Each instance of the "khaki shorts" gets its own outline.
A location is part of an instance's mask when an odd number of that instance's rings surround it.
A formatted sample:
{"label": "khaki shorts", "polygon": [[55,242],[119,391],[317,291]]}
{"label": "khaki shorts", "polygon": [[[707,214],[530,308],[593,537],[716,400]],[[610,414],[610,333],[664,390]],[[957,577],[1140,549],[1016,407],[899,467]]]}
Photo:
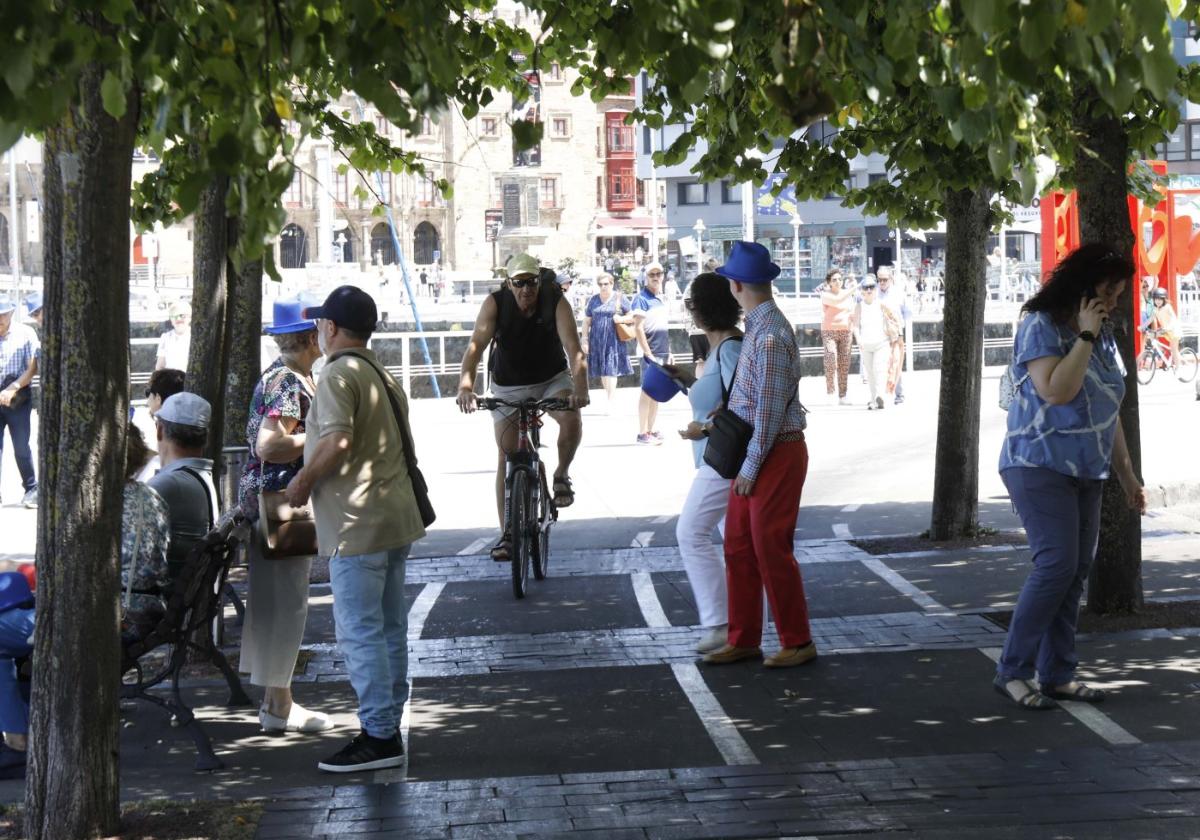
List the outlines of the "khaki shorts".
{"label": "khaki shorts", "polygon": [[[490,389],[490,396],[514,402],[530,399],[543,399],[559,395],[569,394],[573,391],[574,383],[568,371],[564,370],[547,381],[530,385],[506,386],[493,383]],[[501,405],[492,411],[493,421],[497,424],[515,414],[517,409]]]}

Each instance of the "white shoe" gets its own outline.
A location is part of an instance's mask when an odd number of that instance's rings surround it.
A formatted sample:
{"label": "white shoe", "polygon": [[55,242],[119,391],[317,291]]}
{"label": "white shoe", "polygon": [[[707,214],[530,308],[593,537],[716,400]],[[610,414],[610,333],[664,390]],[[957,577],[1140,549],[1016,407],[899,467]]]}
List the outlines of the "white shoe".
{"label": "white shoe", "polygon": [[838,404],[842,406],[849,406],[853,404],[851,400],[847,397],[843,397],[839,399]]}
{"label": "white shoe", "polygon": [[333,723],[329,716],[322,713],[308,710],[293,702],[291,709],[287,718],[278,717],[269,713],[266,709],[260,708],[259,714],[260,724],[264,732],[273,733],[291,732],[310,733],[316,733],[326,731],[333,728]]}
{"label": "white shoe", "polygon": [[711,628],[707,634],[700,639],[695,649],[697,653],[704,654],[710,653],[724,647],[727,643],[728,627],[724,624]]}

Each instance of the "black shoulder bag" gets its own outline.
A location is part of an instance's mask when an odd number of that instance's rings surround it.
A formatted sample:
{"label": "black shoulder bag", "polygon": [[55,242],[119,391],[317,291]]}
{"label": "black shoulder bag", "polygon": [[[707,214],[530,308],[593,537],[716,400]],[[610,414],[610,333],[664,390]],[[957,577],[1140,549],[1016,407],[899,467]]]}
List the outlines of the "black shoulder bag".
{"label": "black shoulder bag", "polygon": [[[736,478],[747,455],[748,447],[754,432],[754,426],[728,409],[729,394],[720,371],[720,344],[714,352],[716,360],[722,395],[722,405],[711,417],[707,444],[703,457],[704,462],[723,478],[730,479]],[[742,341],[741,337],[726,340]],[[736,376],[736,364],[731,382]]]}
{"label": "black shoulder bag", "polygon": [[387,395],[399,430],[413,492],[424,528],[429,527],[436,519],[436,513],[430,500],[426,481],[418,466],[413,441],[401,411],[398,399],[389,386],[387,374],[383,369],[361,354],[350,352],[349,355],[354,355],[370,365],[380,377],[382,387]]}

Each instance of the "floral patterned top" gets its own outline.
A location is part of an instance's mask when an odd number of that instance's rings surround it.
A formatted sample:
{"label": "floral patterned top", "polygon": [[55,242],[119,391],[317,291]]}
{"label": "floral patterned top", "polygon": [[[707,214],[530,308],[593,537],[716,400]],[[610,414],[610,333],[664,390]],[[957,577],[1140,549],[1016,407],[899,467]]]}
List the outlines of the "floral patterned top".
{"label": "floral patterned top", "polygon": [[283,490],[303,466],[303,459],[299,458],[287,464],[264,463],[259,460],[256,447],[257,438],[265,418],[290,418],[299,422],[293,433],[305,432],[305,422],[311,402],[311,396],[302,378],[284,364],[282,358],[277,358],[262,374],[253,394],[246,434],[250,452],[239,486],[239,501],[243,513],[249,521],[257,521],[260,469],[262,473],[263,489],[270,491]]}
{"label": "floral patterned top", "polygon": [[159,493],[147,485],[136,481],[128,481],[125,486],[123,496],[121,556],[121,602],[124,616],[135,623],[143,623],[154,618],[166,608],[162,598],[153,592],[167,592],[170,584],[167,568],[167,550],[169,542],[169,520],[167,506]]}

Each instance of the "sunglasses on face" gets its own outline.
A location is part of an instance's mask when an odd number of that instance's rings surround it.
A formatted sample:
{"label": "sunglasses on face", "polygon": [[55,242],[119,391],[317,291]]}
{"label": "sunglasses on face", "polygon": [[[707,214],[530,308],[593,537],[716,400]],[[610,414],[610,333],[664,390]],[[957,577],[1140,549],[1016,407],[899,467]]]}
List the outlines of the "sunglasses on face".
{"label": "sunglasses on face", "polygon": [[877,287],[873,285],[869,286],[862,286],[862,291],[867,292],[871,292],[875,291]]}
{"label": "sunglasses on face", "polygon": [[660,271],[652,271],[647,273],[647,277],[661,277],[664,273]]}
{"label": "sunglasses on face", "polygon": [[510,283],[514,289],[521,289],[536,286],[539,278],[532,276],[517,279],[510,279]]}

